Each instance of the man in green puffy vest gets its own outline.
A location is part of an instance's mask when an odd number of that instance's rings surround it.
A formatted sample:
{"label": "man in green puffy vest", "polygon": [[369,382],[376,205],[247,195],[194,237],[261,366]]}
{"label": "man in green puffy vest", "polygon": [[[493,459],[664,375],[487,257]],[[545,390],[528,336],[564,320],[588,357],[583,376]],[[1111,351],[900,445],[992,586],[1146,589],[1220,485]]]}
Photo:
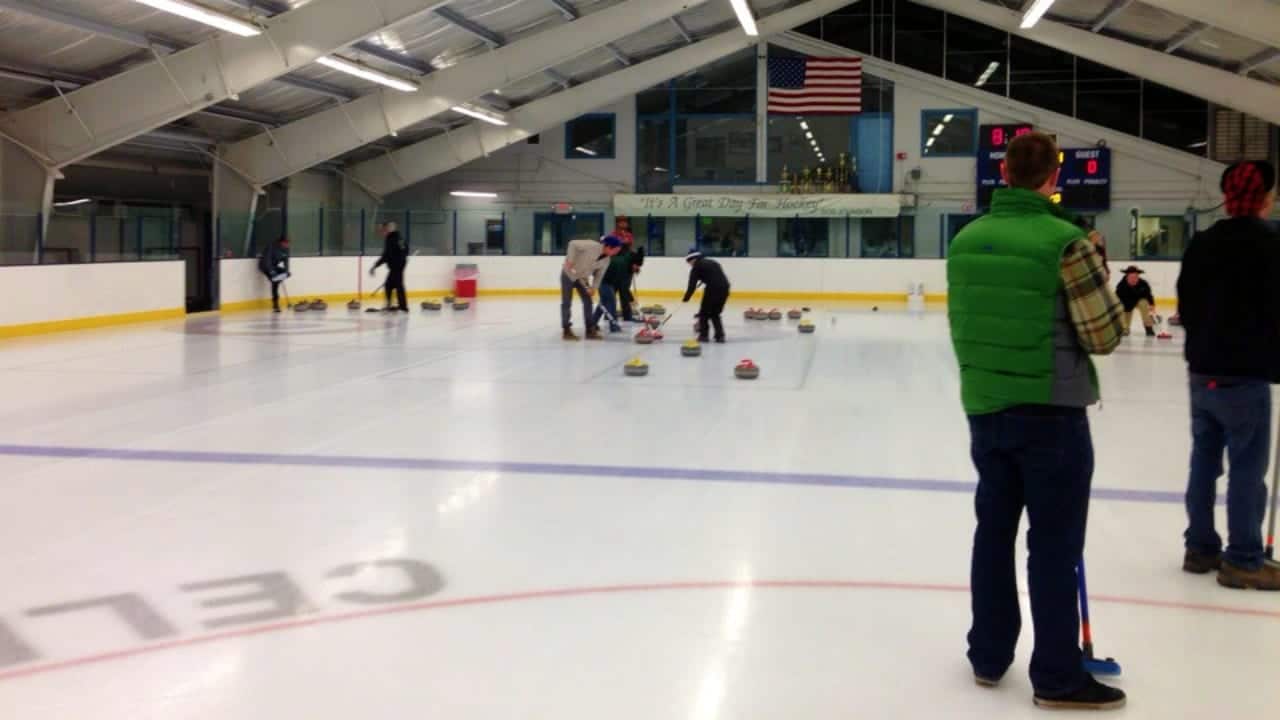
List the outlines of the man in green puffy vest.
{"label": "man in green puffy vest", "polygon": [[1029,587],[1035,642],[1030,671],[1037,706],[1058,708],[1110,709],[1124,706],[1125,693],[1097,682],[1083,669],[1075,573],[1083,552],[1094,456],[1086,408],[1100,400],[1097,378],[1089,354],[1110,354],[1122,340],[1122,307],[1108,286],[1104,263],[1082,229],[1060,217],[1051,199],[1059,180],[1059,150],[1049,136],[1033,132],[1011,142],[1001,171],[1009,187],[996,191],[990,213],[968,225],[952,243],[947,264],[951,337],[960,368],[962,402],[971,428],[971,455],[979,476],[975,502],[977,518],[971,573],[973,624],[969,634],[969,657],[979,686],[996,686],[1011,664],[1021,624],[1015,568],[1015,542],[1024,506],[1029,517]]}

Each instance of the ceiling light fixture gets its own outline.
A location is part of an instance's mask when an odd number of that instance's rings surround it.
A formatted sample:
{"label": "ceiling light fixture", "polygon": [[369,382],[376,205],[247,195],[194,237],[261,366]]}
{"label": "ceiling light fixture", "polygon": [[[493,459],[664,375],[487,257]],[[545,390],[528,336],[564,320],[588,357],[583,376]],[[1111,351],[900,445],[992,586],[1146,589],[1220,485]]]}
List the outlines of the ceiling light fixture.
{"label": "ceiling light fixture", "polygon": [[746,35],[751,36],[758,36],[759,32],[754,18],[747,4],[746,0],[730,0],[730,3]]}
{"label": "ceiling light fixture", "polygon": [[949,123],[955,118],[954,114],[947,114],[943,119],[943,124]]}
{"label": "ceiling light fixture", "polygon": [[812,132],[806,132],[806,136],[807,138],[812,140],[814,137]]}
{"label": "ceiling light fixture", "polygon": [[91,198],[81,198],[75,200],[52,203],[54,207],[67,207],[80,205],[93,202]]}
{"label": "ceiling light fixture", "polygon": [[936,141],[937,137],[931,137],[926,143],[926,148],[932,147]]}
{"label": "ceiling light fixture", "polygon": [[806,121],[801,120],[800,122],[800,126],[802,130],[808,131],[810,129]]}
{"label": "ceiling light fixture", "polygon": [[594,150],[587,148],[583,146],[578,146],[573,149],[577,152],[593,157],[598,156],[598,152]]}
{"label": "ceiling light fixture", "polygon": [[450,193],[450,196],[464,198],[476,198],[493,199],[498,197],[497,193],[490,192],[470,191],[459,191],[455,190]]}
{"label": "ceiling light fixture", "polygon": [[495,125],[502,126],[509,125],[502,115],[486,109],[477,108],[472,106],[460,105],[450,108],[455,112]]}
{"label": "ceiling light fixture", "polygon": [[394,76],[333,56],[319,57],[316,62],[329,68],[404,92],[413,92],[419,90],[417,85],[401,78]]}
{"label": "ceiling light fixture", "polygon": [[981,87],[986,84],[999,67],[999,63],[993,60],[975,83],[975,87]]}
{"label": "ceiling light fixture", "polygon": [[1055,0],[1035,0],[1031,7],[1027,10],[1022,19],[1020,26],[1021,29],[1030,29],[1036,25],[1054,3]]}
{"label": "ceiling light fixture", "polygon": [[242,37],[251,37],[261,34],[261,29],[253,25],[226,14],[218,12],[184,0],[135,0],[135,1],[158,10],[164,11],[226,31]]}
{"label": "ceiling light fixture", "polygon": [[945,130],[945,126],[939,123],[935,128],[931,134],[936,137],[941,135]]}

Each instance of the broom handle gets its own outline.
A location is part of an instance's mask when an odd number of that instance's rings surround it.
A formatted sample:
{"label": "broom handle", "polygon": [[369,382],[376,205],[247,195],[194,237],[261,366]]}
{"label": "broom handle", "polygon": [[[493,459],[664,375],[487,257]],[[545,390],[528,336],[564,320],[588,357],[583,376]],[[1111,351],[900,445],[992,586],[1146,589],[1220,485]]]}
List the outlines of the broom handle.
{"label": "broom handle", "polygon": [[1093,643],[1089,615],[1087,585],[1084,560],[1082,556],[1077,569],[1078,587],[1080,605],[1084,655],[1092,658],[1093,650]]}
{"label": "broom handle", "polygon": [[[1271,498],[1266,546],[1266,555],[1268,559],[1274,559],[1278,499],[1280,498],[1277,494],[1277,484],[1280,477],[1280,434],[1275,441],[1276,445],[1272,471],[1272,477]],[[1280,423],[1277,423],[1277,431],[1280,432]]]}

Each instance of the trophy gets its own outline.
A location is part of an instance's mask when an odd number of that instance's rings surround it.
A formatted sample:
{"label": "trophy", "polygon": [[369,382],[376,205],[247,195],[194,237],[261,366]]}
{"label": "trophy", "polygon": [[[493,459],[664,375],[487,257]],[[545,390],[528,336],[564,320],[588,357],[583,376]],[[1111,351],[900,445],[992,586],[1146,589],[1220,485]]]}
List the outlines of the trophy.
{"label": "trophy", "polygon": [[838,191],[842,193],[851,193],[850,172],[848,163],[850,158],[847,153],[840,153],[838,160],[837,177],[836,182],[838,186]]}
{"label": "trophy", "polygon": [[799,192],[802,194],[808,194],[812,192],[812,182],[810,169],[804,168],[801,174],[801,179]]}
{"label": "trophy", "polygon": [[785,164],[781,173],[781,181],[779,189],[781,193],[788,194],[792,192],[792,178],[788,167]]}
{"label": "trophy", "polygon": [[824,193],[830,194],[836,192],[835,172],[830,168],[825,168],[822,170],[823,184],[822,188]]}

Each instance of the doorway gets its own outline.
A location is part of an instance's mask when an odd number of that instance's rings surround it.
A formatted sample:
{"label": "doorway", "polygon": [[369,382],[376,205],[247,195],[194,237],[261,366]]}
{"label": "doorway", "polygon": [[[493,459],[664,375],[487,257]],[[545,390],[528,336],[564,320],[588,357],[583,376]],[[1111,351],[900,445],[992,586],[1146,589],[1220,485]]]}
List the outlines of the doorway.
{"label": "doorway", "polygon": [[553,255],[564,254],[570,241],[576,239],[598,239],[604,235],[604,213],[578,213],[566,215],[547,213],[536,213],[534,217],[534,255]]}

